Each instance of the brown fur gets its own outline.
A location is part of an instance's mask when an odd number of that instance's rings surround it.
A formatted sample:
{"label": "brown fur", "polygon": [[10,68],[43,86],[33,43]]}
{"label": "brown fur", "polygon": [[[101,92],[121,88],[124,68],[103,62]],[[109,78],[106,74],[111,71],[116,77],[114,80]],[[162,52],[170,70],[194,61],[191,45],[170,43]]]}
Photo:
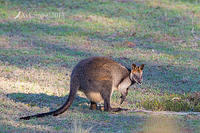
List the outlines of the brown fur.
{"label": "brown fur", "polygon": [[91,104],[90,108],[92,109],[96,109],[97,107],[97,103],[98,103],[102,101],[104,102],[104,111],[119,111],[123,109],[119,108],[112,108],[110,105],[110,101],[112,94],[114,90],[118,90],[121,94],[122,102],[121,100],[121,104],[125,99],[128,93],[128,88],[133,84],[137,82],[137,83],[141,83],[142,79],[142,72],[144,65],[139,66],[138,68],[134,63],[132,66],[132,70],[130,70],[118,63],[108,58],[104,57],[90,57],[92,58],[85,59],[79,62],[74,68],[71,75],[70,88],[70,92],[67,100],[62,107],[54,111],[20,118],[21,119],[23,119],[27,120],[31,118],[38,117],[43,117],[49,115],[57,116],[58,115],[62,113],[68,109],[72,103],[78,90],[82,91],[87,97],[91,102]]}

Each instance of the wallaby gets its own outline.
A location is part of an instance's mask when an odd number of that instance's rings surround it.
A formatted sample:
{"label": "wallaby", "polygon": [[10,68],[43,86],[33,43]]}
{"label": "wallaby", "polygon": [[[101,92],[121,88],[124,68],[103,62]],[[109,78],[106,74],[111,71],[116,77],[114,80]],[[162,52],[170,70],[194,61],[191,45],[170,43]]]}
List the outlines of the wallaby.
{"label": "wallaby", "polygon": [[43,113],[30,116],[23,117],[19,118],[22,119],[27,120],[31,118],[42,117],[50,115],[56,116],[66,111],[71,105],[73,101],[78,90],[82,91],[87,97],[90,101],[91,102],[90,109],[96,109],[97,107],[97,103],[104,101],[104,111],[118,112],[124,109],[120,108],[112,108],[110,104],[111,97],[114,90],[118,90],[121,94],[121,104],[122,104],[126,97],[128,93],[128,89],[132,84],[137,83],[141,84],[142,80],[142,76],[143,72],[144,64],[140,65],[139,67],[132,63],[132,67],[133,68],[129,69],[122,65],[116,62],[111,59],[104,57],[92,57],[83,60],[78,63],[74,68],[71,74],[70,87],[70,92],[68,98],[64,104],[63,106],[56,110],[51,112]]}

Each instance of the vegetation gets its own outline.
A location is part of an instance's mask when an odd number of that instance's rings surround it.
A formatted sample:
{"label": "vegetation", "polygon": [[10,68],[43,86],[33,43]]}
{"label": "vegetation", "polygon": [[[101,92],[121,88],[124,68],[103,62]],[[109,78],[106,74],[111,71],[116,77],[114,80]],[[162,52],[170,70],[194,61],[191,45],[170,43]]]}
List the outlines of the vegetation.
{"label": "vegetation", "polygon": [[[0,119],[0,132],[92,132],[148,132],[157,130],[150,123],[155,120],[162,121],[166,121],[163,127],[170,127],[169,131],[186,132],[198,132],[200,129],[200,116],[191,114],[181,116],[173,115],[161,116],[154,118],[153,112],[148,114],[134,111],[144,109],[158,111],[189,111],[200,112],[199,86],[200,82],[200,0],[81,0],[50,0],[46,1],[40,0],[0,0],[0,110],[1,114]],[[131,88],[126,101],[121,106],[131,109],[128,111],[115,114],[89,110],[87,101],[82,93],[79,93],[72,107],[65,113],[55,118],[51,117],[37,120],[23,121],[18,120],[19,116],[52,110],[63,104],[69,91],[69,83],[71,70],[77,62],[91,56],[107,56],[129,67],[132,63],[141,64],[145,63],[144,74],[144,81],[142,85],[135,85]],[[119,94],[115,92],[112,99],[112,106],[119,106]],[[81,121],[81,126],[74,124],[74,120]],[[167,125],[168,121],[177,126],[176,128],[171,125]]]}

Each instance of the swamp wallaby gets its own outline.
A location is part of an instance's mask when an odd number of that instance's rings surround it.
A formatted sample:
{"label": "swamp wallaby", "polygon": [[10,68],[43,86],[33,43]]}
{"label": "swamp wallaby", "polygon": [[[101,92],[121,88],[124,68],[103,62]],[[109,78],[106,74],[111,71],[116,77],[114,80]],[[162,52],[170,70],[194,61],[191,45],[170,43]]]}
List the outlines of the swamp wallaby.
{"label": "swamp wallaby", "polygon": [[64,112],[69,108],[73,101],[78,90],[84,92],[87,97],[90,101],[91,103],[90,108],[92,109],[96,109],[97,107],[97,103],[101,102],[102,100],[104,103],[104,111],[111,111],[115,112],[123,110],[122,108],[112,108],[110,104],[111,97],[114,90],[118,90],[121,94],[121,104],[122,104],[126,97],[128,93],[128,89],[132,84],[137,83],[141,84],[142,80],[142,76],[144,65],[144,64],[138,67],[134,64],[132,64],[132,68],[130,69],[129,69],[114,61],[108,58],[104,57],[90,57],[92,58],[85,59],[79,62],[74,68],[71,74],[70,87],[70,92],[68,98],[64,104],[63,106],[56,110],[51,112],[43,113],[30,116],[23,117],[19,118],[22,119],[27,120],[31,118],[42,117],[50,115],[56,116]]}

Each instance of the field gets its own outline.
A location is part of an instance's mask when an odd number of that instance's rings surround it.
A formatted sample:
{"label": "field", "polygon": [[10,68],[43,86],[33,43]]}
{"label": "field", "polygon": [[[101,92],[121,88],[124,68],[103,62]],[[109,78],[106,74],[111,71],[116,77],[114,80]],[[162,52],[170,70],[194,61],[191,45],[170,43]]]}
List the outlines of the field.
{"label": "field", "polygon": [[[200,0],[58,0],[28,0],[0,0],[0,113],[0,132],[4,133],[29,132],[101,132],[161,133],[199,133],[200,129],[200,113],[200,109]],[[126,101],[120,106],[119,93],[115,92],[112,98],[112,106],[127,108],[130,110],[117,113],[110,113],[98,111],[93,111],[89,109],[89,102],[82,93],[78,94],[72,106],[68,111],[57,117],[49,117],[27,121],[20,121],[19,117],[56,109],[62,105],[67,97],[69,92],[69,87],[70,75],[73,68],[79,61],[92,56],[104,56],[109,57],[131,68],[131,63],[141,64],[145,64],[144,73],[144,80],[142,85],[135,85],[131,87]]]}

